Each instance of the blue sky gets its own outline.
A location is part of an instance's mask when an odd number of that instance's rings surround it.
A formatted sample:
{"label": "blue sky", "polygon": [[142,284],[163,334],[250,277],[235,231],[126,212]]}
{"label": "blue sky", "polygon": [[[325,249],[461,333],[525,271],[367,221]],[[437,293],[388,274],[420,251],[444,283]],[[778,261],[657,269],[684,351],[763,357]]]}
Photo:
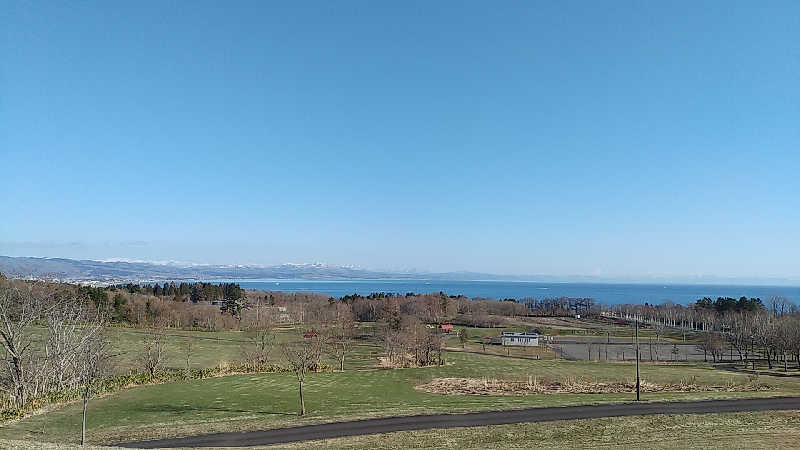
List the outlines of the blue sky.
{"label": "blue sky", "polygon": [[782,276],[798,278],[800,247],[800,12],[799,2],[394,2],[11,2],[0,13],[0,149],[4,174],[0,180],[0,254],[266,264],[320,261],[381,269],[466,270],[513,274]]}

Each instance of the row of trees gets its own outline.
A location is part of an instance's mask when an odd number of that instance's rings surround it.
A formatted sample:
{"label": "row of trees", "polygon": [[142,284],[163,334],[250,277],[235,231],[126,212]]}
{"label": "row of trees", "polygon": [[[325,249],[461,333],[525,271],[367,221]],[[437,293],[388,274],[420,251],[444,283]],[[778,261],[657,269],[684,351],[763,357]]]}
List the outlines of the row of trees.
{"label": "row of trees", "polygon": [[[387,292],[375,292],[364,296],[357,294],[346,295],[339,298],[329,297],[328,302],[339,301],[356,307],[359,320],[366,321],[376,321],[377,311],[383,302],[390,301],[404,304],[404,308],[417,310],[413,313],[420,317],[424,314],[426,320],[434,322],[457,319],[457,315],[470,314],[476,309],[488,315],[507,316],[541,315],[550,316],[565,316],[574,314],[595,312],[595,301],[589,298],[548,298],[539,300],[530,298],[517,299],[507,298],[498,301],[486,298],[471,298],[461,295],[448,295],[443,292],[427,294],[408,292],[404,294]],[[143,293],[185,301],[189,299],[194,302],[235,299],[240,300],[246,296],[238,285],[233,283],[214,284],[210,283],[181,283],[177,285],[170,283],[138,286],[131,284],[115,286],[111,289],[124,289],[130,293]],[[282,293],[269,293],[263,297],[266,304],[275,304],[275,296],[287,295]],[[234,289],[232,295],[228,288]],[[247,304],[241,306],[246,309]]]}
{"label": "row of trees", "polygon": [[421,294],[367,298],[361,297],[345,300],[345,303],[350,304],[358,321],[375,322],[379,320],[383,311],[390,309],[397,309],[403,314],[417,317],[421,321],[429,323],[454,323],[459,324],[490,327],[499,325],[505,317],[516,317],[528,315],[528,307],[515,301],[497,301],[486,299],[471,299],[461,296],[448,296],[441,292],[437,294]]}
{"label": "row of trees", "polygon": [[624,304],[604,306],[604,313],[608,316],[631,321],[635,320],[656,326],[675,328],[694,331],[723,331],[724,317],[732,313],[743,313],[754,314],[764,312],[774,316],[791,315],[800,312],[794,303],[783,297],[772,297],[765,304],[761,299],[742,297],[738,299],[727,297],[721,297],[713,301],[709,298],[701,299],[692,304],[686,306],[670,302],[665,302],[659,305],[645,303],[641,305]]}
{"label": "row of trees", "polygon": [[[230,328],[240,329],[252,327],[262,310],[280,306],[285,312],[286,320],[304,323],[318,321],[315,317],[325,304],[342,303],[350,306],[357,322],[377,322],[382,310],[388,306],[400,308],[403,314],[413,316],[426,323],[452,323],[472,326],[493,327],[501,325],[507,318],[535,315],[548,315],[553,316],[595,312],[596,306],[592,299],[565,298],[539,300],[510,298],[499,301],[491,299],[449,295],[442,292],[429,294],[376,292],[365,296],[354,294],[336,298],[315,294],[250,291],[245,291],[237,283],[171,283],[139,285],[132,283],[105,288],[85,288],[96,304],[107,304],[111,313],[111,320],[145,326],[157,323],[167,327],[215,329]],[[211,302],[215,302],[215,308],[204,308]]]}
{"label": "row of trees", "polygon": [[738,299],[730,297],[718,297],[715,301],[708,297],[705,297],[696,301],[694,305],[695,309],[712,309],[717,312],[722,313],[730,311],[757,311],[764,308],[763,301],[759,298],[748,298],[743,296]]}
{"label": "row of trees", "polygon": [[698,347],[707,358],[717,362],[726,354],[734,353],[746,368],[751,363],[754,370],[757,359],[765,361],[771,370],[774,364],[782,363],[784,370],[788,370],[789,361],[794,360],[800,370],[800,312],[794,303],[783,297],[772,297],[766,303],[759,298],[742,297],[737,299],[731,297],[703,298],[687,306],[666,302],[660,305],[614,305],[604,313],[613,317],[642,323],[655,329],[658,337],[666,328],[701,332]]}
{"label": "row of trees", "polygon": [[246,329],[255,325],[260,315],[281,308],[285,309],[285,321],[302,322],[303,311],[313,304],[329,304],[325,295],[299,293],[291,294],[240,290],[231,290],[227,298],[223,297],[216,305],[205,302],[196,304],[190,301],[175,301],[172,297],[156,296],[149,294],[131,293],[126,290],[99,290],[106,298],[98,302],[107,310],[110,321],[141,327],[155,326],[169,328],[180,328],[214,330],[229,329]]}
{"label": "row of trees", "polygon": [[146,294],[157,296],[172,297],[176,297],[182,300],[190,298],[193,301],[204,301],[219,300],[227,296],[231,290],[238,290],[242,288],[236,283],[217,283],[195,282],[183,282],[177,283],[173,282],[156,283],[134,284],[136,283],[119,284],[106,288],[111,291],[123,290],[129,293]]}
{"label": "row of trees", "polygon": [[592,314],[598,312],[594,299],[588,298],[580,298],[560,297],[558,298],[547,298],[541,299],[525,298],[520,301],[528,308],[531,315],[540,316],[548,316],[559,317],[568,316],[576,314]]}
{"label": "row of trees", "polygon": [[195,303],[225,300],[226,301],[236,301],[244,298],[245,292],[238,283],[217,283],[195,282],[164,282],[163,286],[157,283],[151,284],[137,284],[131,283],[114,285],[106,288],[96,288],[86,287],[82,289],[97,292],[97,296],[104,291],[107,300],[109,291],[113,294],[119,291],[126,292],[130,294],[140,294],[171,298],[175,301],[191,301]]}
{"label": "row of trees", "polygon": [[[739,311],[726,314],[721,319],[722,327],[724,331],[707,333],[711,335],[719,334],[717,341],[725,340],[730,348],[734,349],[745,366],[751,361],[755,369],[755,359],[759,352],[771,370],[774,362],[782,361],[784,370],[788,369],[788,359],[794,359],[800,370],[800,316],[784,314],[776,315],[762,309],[754,311]],[[710,341],[714,338],[704,338]]]}
{"label": "row of trees", "polygon": [[110,364],[109,344],[103,332],[107,316],[84,291],[63,285],[56,286],[10,280],[0,278],[0,341],[2,345],[4,361],[0,378],[0,384],[6,409],[23,408],[32,400],[67,390],[79,390],[83,399],[82,444],[85,439],[86,410],[92,388],[107,372]]}
{"label": "row of trees", "polygon": [[245,329],[253,327],[259,320],[259,316],[280,309],[285,315],[285,320],[302,323],[314,323],[324,321],[318,316],[324,312],[327,305],[338,303],[348,306],[358,322],[377,322],[384,308],[399,308],[403,314],[413,316],[426,323],[451,323],[476,326],[491,327],[501,325],[506,318],[524,316],[530,312],[526,305],[513,301],[499,301],[448,296],[441,293],[437,294],[390,295],[373,297],[353,296],[343,299],[336,299],[317,294],[250,291],[241,291],[236,295],[221,299],[218,305],[212,306],[206,303],[195,303],[188,301],[175,301],[173,297],[128,292],[119,288],[114,291],[100,291],[111,296],[98,302],[108,305],[110,320],[144,327],[155,325],[173,328],[190,328],[216,330],[223,329]]}

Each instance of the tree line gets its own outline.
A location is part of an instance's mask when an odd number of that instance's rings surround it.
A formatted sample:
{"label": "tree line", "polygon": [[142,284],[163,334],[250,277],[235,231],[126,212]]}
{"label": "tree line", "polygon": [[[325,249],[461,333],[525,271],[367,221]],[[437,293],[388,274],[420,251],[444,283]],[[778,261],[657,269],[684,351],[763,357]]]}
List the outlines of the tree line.
{"label": "tree line", "polygon": [[800,308],[787,298],[776,296],[764,301],[759,298],[737,297],[702,298],[686,306],[668,302],[658,305],[651,304],[606,306],[602,314],[632,322],[638,322],[656,330],[657,336],[669,328],[686,332],[700,332],[699,349],[714,362],[721,359],[724,353],[733,351],[744,366],[751,364],[754,369],[757,360],[765,361],[771,370],[775,364],[781,364],[786,371],[790,361],[794,361],[800,370]]}
{"label": "tree line", "polygon": [[88,293],[96,295],[96,291],[77,289],[73,286],[30,283],[0,278],[0,339],[5,363],[0,376],[0,387],[4,394],[1,400],[4,411],[24,408],[32,401],[67,391],[79,391],[83,402],[82,444],[85,440],[86,411],[93,386],[106,375],[110,364],[109,343],[104,334],[107,317],[103,309],[97,307],[94,300]]}
{"label": "tree line", "polygon": [[236,283],[184,283],[128,284],[105,287],[79,287],[80,291],[97,305],[109,310],[109,321],[147,327],[156,324],[169,328],[216,329],[247,329],[263,311],[282,308],[291,322],[304,322],[325,304],[341,303],[349,306],[358,322],[376,322],[385,303],[396,303],[404,314],[412,315],[427,323],[451,322],[455,324],[489,327],[500,326],[507,317],[516,317],[543,313],[540,311],[533,313],[530,305],[511,298],[500,301],[482,298],[469,298],[462,295],[448,295],[444,292],[424,294],[410,292],[403,294],[377,292],[364,296],[357,294],[347,295],[337,298],[311,293],[291,293],[244,290]]}

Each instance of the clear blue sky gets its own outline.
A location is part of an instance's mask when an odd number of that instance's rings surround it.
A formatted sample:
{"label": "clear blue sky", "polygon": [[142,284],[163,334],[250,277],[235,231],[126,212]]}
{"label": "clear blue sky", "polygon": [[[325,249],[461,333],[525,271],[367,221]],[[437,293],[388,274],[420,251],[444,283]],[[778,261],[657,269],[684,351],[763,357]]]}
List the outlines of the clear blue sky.
{"label": "clear blue sky", "polygon": [[321,2],[8,1],[0,9],[0,156],[0,254],[232,263],[325,262],[375,268],[413,268],[438,271],[465,270],[513,274],[799,276],[800,251],[800,2],[533,2]]}

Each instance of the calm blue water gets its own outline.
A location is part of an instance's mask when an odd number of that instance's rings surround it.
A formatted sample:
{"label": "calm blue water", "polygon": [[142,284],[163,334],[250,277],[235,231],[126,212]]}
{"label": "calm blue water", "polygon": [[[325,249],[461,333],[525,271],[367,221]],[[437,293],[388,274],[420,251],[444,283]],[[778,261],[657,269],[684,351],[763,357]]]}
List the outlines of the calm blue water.
{"label": "calm blue water", "polygon": [[368,295],[373,292],[383,292],[404,293],[408,292],[427,293],[443,291],[449,295],[464,295],[469,297],[512,298],[579,297],[589,297],[602,302],[611,304],[628,303],[660,303],[667,300],[677,303],[686,304],[703,297],[729,296],[737,298],[741,296],[758,297],[765,301],[773,296],[783,296],[800,304],[800,287],[741,286],[723,285],[673,285],[582,283],[560,283],[485,281],[388,280],[342,281],[318,281],[296,280],[256,281],[239,280],[238,283],[245,288],[289,292],[314,292],[336,297],[352,294]]}

